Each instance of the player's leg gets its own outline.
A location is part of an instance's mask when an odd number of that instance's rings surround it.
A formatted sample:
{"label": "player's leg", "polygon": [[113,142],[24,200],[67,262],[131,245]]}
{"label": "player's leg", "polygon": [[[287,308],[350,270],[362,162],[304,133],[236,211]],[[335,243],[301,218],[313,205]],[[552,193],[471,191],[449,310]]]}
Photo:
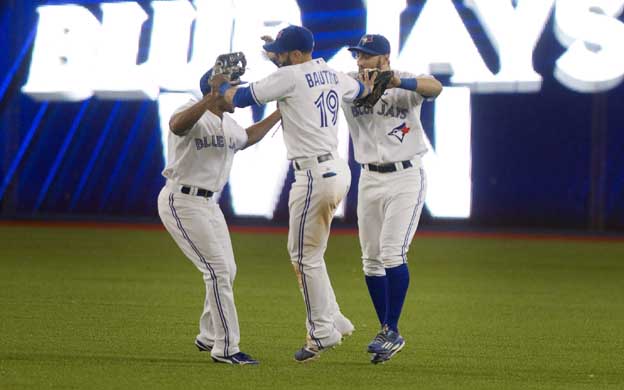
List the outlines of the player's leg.
{"label": "player's leg", "polygon": [[237,271],[234,254],[229,231],[225,218],[217,203],[212,203],[213,211],[211,223],[217,239],[221,244],[228,268],[232,283],[234,283]]}
{"label": "player's leg", "polygon": [[[213,217],[211,220],[211,225],[217,239],[221,244],[232,283],[234,282],[237,270],[234,257],[231,241],[227,225],[222,212],[216,203],[211,203],[213,210]],[[205,303],[204,310],[200,319],[199,327],[200,331],[196,338],[196,345],[202,351],[211,350],[214,343],[214,326],[211,313],[208,296],[211,292],[208,288],[206,292],[207,295]],[[210,280],[205,280],[206,285],[210,285]]]}
{"label": "player's leg", "polygon": [[159,196],[159,213],[164,225],[185,254],[203,274],[206,285],[208,303],[203,306],[208,306],[214,329],[214,345],[210,354],[214,357],[230,356],[238,353],[239,333],[238,319],[234,302],[231,279],[223,248],[217,238],[211,225],[212,211],[206,200],[202,198],[178,193],[169,193],[167,197]]}
{"label": "player's leg", "polygon": [[289,200],[290,223],[288,248],[294,268],[300,278],[307,318],[306,326],[312,343],[318,350],[333,346],[340,342],[341,334],[335,328],[332,313],[334,296],[330,293],[331,285],[324,262],[323,256],[327,243],[331,221],[336,208],[348,190],[350,179],[350,172],[345,162],[341,160],[332,166],[330,171],[336,175],[325,175],[329,172],[303,171],[296,172],[296,180],[291,189]]}
{"label": "player's leg", "polygon": [[363,271],[369,293],[381,327],[385,324],[388,295],[388,287],[386,274],[380,255],[380,238],[384,206],[383,195],[387,190],[380,181],[379,174],[362,171],[358,186],[358,204],[357,208],[358,222],[358,232],[362,253]]}
{"label": "player's leg", "polygon": [[407,265],[407,252],[417,227],[424,202],[426,190],[426,180],[423,168],[403,171],[387,176],[386,188],[389,188],[381,236],[381,256],[383,260],[388,280],[388,290],[389,294],[385,332],[379,336],[379,341],[369,346],[369,351],[375,353],[371,361],[376,364],[386,361],[401,350],[405,344],[403,337],[399,334],[398,324],[409,285],[409,271]]}
{"label": "player's leg", "polygon": [[392,189],[388,196],[386,211],[382,227],[381,238],[381,256],[384,262],[388,279],[389,293],[389,303],[386,323],[390,329],[398,332],[398,323],[409,284],[409,272],[407,266],[407,252],[417,228],[424,203],[426,192],[426,179],[424,170],[420,168],[401,171],[388,183],[388,187]]}
{"label": "player's leg", "polygon": [[207,287],[211,285],[210,280],[207,280],[206,274],[202,274],[206,287],[206,291],[203,311],[199,321],[199,333],[196,337],[195,344],[200,351],[211,351],[215,342],[215,334],[214,325],[212,319],[212,312],[211,312],[209,295],[212,293],[210,288]]}

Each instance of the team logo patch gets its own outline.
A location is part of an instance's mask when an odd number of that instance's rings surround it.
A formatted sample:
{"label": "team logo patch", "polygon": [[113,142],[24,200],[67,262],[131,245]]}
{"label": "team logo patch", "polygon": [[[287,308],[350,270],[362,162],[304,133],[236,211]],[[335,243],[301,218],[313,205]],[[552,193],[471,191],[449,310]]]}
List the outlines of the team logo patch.
{"label": "team logo patch", "polygon": [[388,134],[389,136],[393,136],[395,137],[402,143],[405,136],[409,133],[410,129],[410,128],[406,126],[405,122],[403,122],[403,123],[396,127],[391,130]]}
{"label": "team logo patch", "polygon": [[360,45],[362,45],[373,42],[373,36],[367,35],[363,37],[362,36],[360,43]]}

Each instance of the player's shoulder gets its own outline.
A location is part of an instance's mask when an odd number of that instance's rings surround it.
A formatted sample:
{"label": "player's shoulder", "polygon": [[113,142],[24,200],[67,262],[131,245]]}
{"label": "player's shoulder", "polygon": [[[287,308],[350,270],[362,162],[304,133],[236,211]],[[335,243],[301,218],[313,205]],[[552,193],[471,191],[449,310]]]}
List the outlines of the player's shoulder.
{"label": "player's shoulder", "polygon": [[423,73],[416,73],[407,71],[397,70],[393,70],[398,77],[403,78],[429,78],[433,79],[434,77],[435,76],[429,74]]}
{"label": "player's shoulder", "polygon": [[345,73],[347,75],[352,78],[357,79],[358,77],[358,72],[356,71],[349,71]]}
{"label": "player's shoulder", "polygon": [[189,108],[199,102],[199,99],[193,96],[192,96],[184,103],[174,110],[174,114],[177,113],[178,113]]}

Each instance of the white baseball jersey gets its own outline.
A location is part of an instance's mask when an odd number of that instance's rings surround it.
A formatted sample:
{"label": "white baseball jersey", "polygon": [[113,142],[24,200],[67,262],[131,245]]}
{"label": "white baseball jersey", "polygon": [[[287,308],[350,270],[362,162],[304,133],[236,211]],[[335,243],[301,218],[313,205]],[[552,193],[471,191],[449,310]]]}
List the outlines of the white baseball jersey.
{"label": "white baseball jersey", "polygon": [[[246,131],[231,118],[227,113],[223,113],[223,119],[207,110],[193,127],[183,136],[177,136],[171,133],[168,138],[168,162],[162,174],[168,179],[178,184],[198,187],[215,192],[220,191],[226,183],[231,169],[235,152],[245,147],[248,139]],[[192,99],[176,110],[176,113],[191,107],[198,100]]]}
{"label": "white baseball jersey", "polygon": [[[357,162],[363,164],[374,163],[379,164],[411,160],[426,153],[427,149],[423,139],[423,130],[420,118],[421,105],[425,98],[416,92],[397,88],[387,90],[373,108],[357,107],[350,103],[343,105],[343,110],[348,124],[354,147],[354,155]],[[402,78],[416,78],[413,74],[395,71]],[[350,72],[349,76],[356,78],[358,72]]]}
{"label": "white baseball jersey", "polygon": [[282,67],[272,74],[261,80],[250,84],[252,95],[257,103],[262,104],[275,100],[279,102],[284,132],[284,139],[288,154],[288,159],[312,157],[337,151],[338,113],[341,101],[353,101],[358,95],[362,87],[359,82],[343,73],[335,71],[328,66],[323,59],[315,59],[304,63]]}

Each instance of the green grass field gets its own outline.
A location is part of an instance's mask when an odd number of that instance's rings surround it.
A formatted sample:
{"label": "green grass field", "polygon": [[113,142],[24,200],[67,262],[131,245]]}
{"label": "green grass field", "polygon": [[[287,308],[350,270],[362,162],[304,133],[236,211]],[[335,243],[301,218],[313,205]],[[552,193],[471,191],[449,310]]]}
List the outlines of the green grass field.
{"label": "green grass field", "polygon": [[193,344],[204,295],[201,274],[186,260],[165,231],[151,231],[93,228],[8,227],[0,226],[0,389],[384,389],[624,389],[624,243],[510,239],[417,237],[410,251],[411,286],[400,326],[407,343],[402,353],[384,365],[373,366],[364,348],[377,331],[376,319],[364,285],[356,236],[338,235],[331,238],[326,259],[342,311],[356,324],[357,332],[336,349],[324,353],[319,361],[303,365],[294,362],[291,355],[304,343],[304,306],[286,254],[286,234],[232,234],[239,269],[235,289],[241,327],[241,348],[262,361],[259,367],[238,367],[213,363],[207,354],[197,352]]}

